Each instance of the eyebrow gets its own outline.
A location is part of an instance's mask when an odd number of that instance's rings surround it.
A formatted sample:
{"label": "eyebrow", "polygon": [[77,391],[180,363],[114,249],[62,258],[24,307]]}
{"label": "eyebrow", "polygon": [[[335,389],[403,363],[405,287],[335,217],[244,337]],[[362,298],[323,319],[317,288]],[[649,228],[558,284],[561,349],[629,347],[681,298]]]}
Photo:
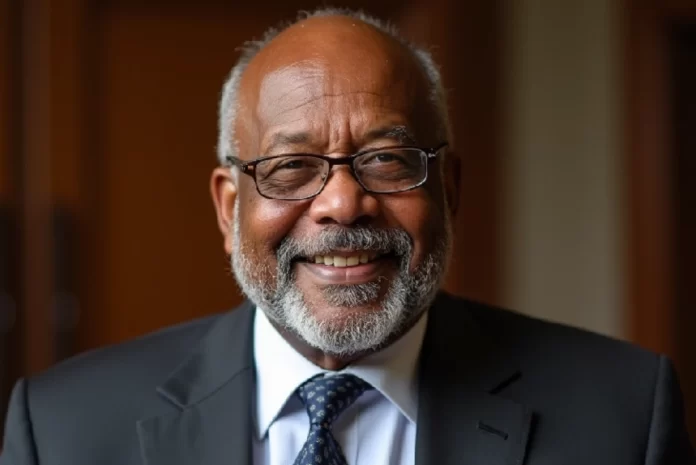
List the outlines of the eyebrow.
{"label": "eyebrow", "polygon": [[276,133],[271,137],[271,141],[270,143],[264,152],[269,153],[273,151],[276,147],[286,145],[293,145],[306,144],[311,141],[311,137],[309,133],[305,132],[300,132],[296,133]]}
{"label": "eyebrow", "polygon": [[416,138],[405,125],[397,125],[395,126],[387,126],[371,130],[366,136],[365,139],[366,143],[385,138],[394,139],[398,140],[400,144],[409,145],[416,145]]}
{"label": "eyebrow", "polygon": [[[394,139],[398,140],[400,144],[407,145],[416,145],[416,139],[406,126],[402,125],[397,125],[393,126],[386,126],[377,128],[369,131],[364,139],[364,143],[369,143],[381,139]],[[279,146],[307,144],[311,143],[312,137],[308,132],[298,132],[296,133],[275,133],[271,138],[271,142],[263,153],[270,153]]]}

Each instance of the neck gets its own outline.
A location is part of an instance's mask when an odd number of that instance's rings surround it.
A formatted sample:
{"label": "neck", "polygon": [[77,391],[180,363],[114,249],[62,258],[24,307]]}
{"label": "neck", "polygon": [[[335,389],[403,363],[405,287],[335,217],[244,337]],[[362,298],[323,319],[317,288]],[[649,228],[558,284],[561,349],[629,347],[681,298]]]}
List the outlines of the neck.
{"label": "neck", "polygon": [[338,371],[343,369],[349,365],[392,344],[411,329],[424,313],[421,312],[407,324],[387,339],[385,343],[377,347],[356,353],[344,355],[339,355],[327,353],[309,345],[302,339],[290,331],[280,326],[274,320],[269,321],[281,335],[295,350],[312,363],[323,369],[331,371]]}

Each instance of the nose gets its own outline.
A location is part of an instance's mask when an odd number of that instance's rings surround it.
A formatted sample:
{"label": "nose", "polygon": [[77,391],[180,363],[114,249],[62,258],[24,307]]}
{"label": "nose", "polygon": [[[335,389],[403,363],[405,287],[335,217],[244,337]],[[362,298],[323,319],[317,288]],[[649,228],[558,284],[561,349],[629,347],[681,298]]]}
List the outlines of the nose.
{"label": "nose", "polygon": [[379,215],[379,203],[374,195],[366,192],[354,177],[348,167],[335,167],[329,174],[329,178],[322,192],[312,200],[309,210],[309,216],[318,224],[333,224],[348,225],[369,223]]}

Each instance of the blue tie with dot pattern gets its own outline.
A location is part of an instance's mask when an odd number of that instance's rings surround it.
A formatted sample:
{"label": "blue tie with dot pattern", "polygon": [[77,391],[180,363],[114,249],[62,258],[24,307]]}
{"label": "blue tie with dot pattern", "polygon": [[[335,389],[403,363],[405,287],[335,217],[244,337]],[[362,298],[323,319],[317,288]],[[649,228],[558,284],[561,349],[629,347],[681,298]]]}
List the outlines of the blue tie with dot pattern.
{"label": "blue tie with dot pattern", "polygon": [[347,408],[371,386],[360,378],[349,374],[340,374],[335,376],[313,378],[304,383],[297,389],[297,393],[305,406],[310,420],[310,429],[307,439],[293,465],[348,465],[340,446],[331,432],[331,425],[338,417]]}

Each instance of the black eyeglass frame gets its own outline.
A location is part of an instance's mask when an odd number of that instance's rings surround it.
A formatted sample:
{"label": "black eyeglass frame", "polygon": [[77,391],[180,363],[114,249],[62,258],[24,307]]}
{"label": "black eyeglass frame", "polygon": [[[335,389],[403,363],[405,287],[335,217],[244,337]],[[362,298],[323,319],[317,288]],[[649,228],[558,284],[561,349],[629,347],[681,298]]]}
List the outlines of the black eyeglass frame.
{"label": "black eyeglass frame", "polygon": [[[346,157],[337,158],[324,155],[305,153],[300,153],[282,154],[262,157],[246,162],[237,157],[229,155],[225,157],[226,166],[231,167],[236,167],[243,173],[253,178],[257,191],[262,197],[273,200],[294,201],[308,200],[317,196],[322,192],[328,182],[329,176],[334,166],[346,165],[350,167],[351,172],[354,178],[366,192],[373,194],[392,194],[406,192],[410,191],[422,186],[428,180],[428,166],[431,161],[435,160],[440,152],[449,145],[448,142],[444,142],[433,148],[426,148],[415,146],[388,146],[364,150]],[[256,165],[265,161],[290,156],[299,156],[310,157],[326,161],[329,165],[326,178],[323,181],[323,183],[316,193],[305,197],[294,199],[279,199],[274,197],[270,197],[262,193],[259,188],[256,179]],[[384,151],[392,150],[401,149],[418,150],[425,154],[427,161],[423,180],[419,182],[415,185],[407,188],[393,191],[377,192],[367,188],[356,174],[354,163],[356,158],[367,154]]]}

